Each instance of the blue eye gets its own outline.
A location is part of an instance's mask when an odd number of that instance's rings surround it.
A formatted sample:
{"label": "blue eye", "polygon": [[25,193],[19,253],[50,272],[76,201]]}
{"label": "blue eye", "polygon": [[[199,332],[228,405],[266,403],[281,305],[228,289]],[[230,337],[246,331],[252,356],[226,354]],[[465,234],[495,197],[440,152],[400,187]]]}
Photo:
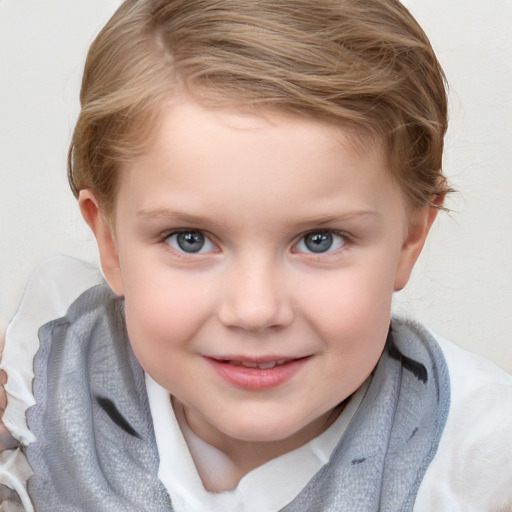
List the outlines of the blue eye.
{"label": "blue eye", "polygon": [[297,252],[311,253],[318,254],[334,251],[342,247],[346,244],[346,239],[342,236],[331,231],[313,231],[306,234],[298,243],[295,248],[296,253]]}
{"label": "blue eye", "polygon": [[173,233],[166,238],[165,241],[168,245],[177,251],[190,254],[199,253],[211,252],[215,251],[216,247],[201,231],[195,230],[182,230]]}

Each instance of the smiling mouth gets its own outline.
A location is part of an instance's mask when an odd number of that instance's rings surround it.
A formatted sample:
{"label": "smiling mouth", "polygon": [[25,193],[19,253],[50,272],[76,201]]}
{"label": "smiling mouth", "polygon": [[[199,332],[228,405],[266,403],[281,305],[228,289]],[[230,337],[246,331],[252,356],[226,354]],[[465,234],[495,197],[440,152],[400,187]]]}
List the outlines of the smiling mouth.
{"label": "smiling mouth", "polygon": [[242,366],[246,368],[261,369],[265,370],[272,369],[277,366],[281,366],[292,361],[294,361],[297,359],[283,359],[264,362],[247,361],[233,360],[226,360],[222,359],[217,361],[225,364],[229,364],[235,366]]}
{"label": "smiling mouth", "polygon": [[283,358],[279,357],[262,359],[258,360],[254,359],[238,358],[236,356],[223,358],[211,357],[206,358],[210,363],[215,372],[226,382],[236,387],[250,391],[260,391],[267,390],[281,386],[294,377],[305,365],[311,356],[307,356],[294,358]]}

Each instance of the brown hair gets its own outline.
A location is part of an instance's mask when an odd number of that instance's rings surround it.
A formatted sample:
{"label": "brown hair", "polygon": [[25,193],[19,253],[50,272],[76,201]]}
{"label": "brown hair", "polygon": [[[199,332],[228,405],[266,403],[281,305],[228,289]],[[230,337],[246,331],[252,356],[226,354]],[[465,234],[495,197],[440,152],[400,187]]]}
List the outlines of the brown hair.
{"label": "brown hair", "polygon": [[163,104],[180,88],[184,87],[205,103],[261,106],[336,122],[349,127],[356,134],[382,142],[387,152],[391,169],[415,207],[431,203],[447,191],[441,171],[444,133],[447,125],[447,102],[443,72],[426,35],[405,7],[397,0],[126,0],[103,29],[91,46],[86,63],[81,92],[82,109],[74,132],[69,154],[69,181],[75,196],[82,188],[91,188],[106,212],[110,212],[113,205],[120,166],[141,153],[150,141]]}

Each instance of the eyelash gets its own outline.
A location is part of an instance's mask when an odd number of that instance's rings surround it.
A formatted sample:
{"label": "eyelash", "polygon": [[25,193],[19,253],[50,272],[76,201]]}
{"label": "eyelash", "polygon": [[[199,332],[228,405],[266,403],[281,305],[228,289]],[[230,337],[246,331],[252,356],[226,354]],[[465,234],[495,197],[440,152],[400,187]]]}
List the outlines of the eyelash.
{"label": "eyelash", "polygon": [[[305,233],[300,237],[298,241],[294,246],[294,253],[308,254],[316,256],[335,254],[344,249],[351,241],[349,237],[344,233],[328,229],[320,229],[318,230],[312,230]],[[307,241],[308,237],[329,237],[331,244],[327,250],[323,251],[316,251],[307,247]],[[302,244],[307,250],[296,250]],[[332,245],[337,245],[339,246],[331,249]],[[319,248],[322,240],[319,240]]]}
{"label": "eyelash", "polygon": [[[202,250],[205,245],[213,247],[218,247],[204,231],[197,229],[189,229],[183,228],[166,233],[164,237],[162,237],[162,242],[176,253],[182,256],[188,257],[205,253]],[[187,251],[180,246],[180,241],[179,239],[180,235],[198,235],[201,239],[202,245],[195,251]],[[174,237],[176,237],[176,244],[178,247],[174,246],[168,241]],[[209,253],[218,251],[212,251],[210,247],[206,252]],[[181,240],[181,242],[187,242],[186,238],[185,240]]]}
{"label": "eyelash", "polygon": [[[332,255],[337,253],[346,249],[351,242],[351,238],[345,233],[329,229],[318,229],[309,231],[301,235],[297,242],[292,245],[292,252],[296,254],[304,254],[319,257],[323,255]],[[161,238],[161,242],[170,250],[182,257],[196,257],[200,255],[218,252],[218,250],[212,250],[212,248],[218,249],[217,243],[213,242],[210,236],[200,229],[193,229],[181,228],[166,233]],[[202,244],[196,251],[187,251],[180,244],[179,235],[198,235]],[[326,250],[316,251],[307,246],[307,238],[311,237],[310,242],[318,236],[323,237],[328,237],[327,240],[330,245]],[[321,248],[322,239],[314,242]],[[174,237],[176,237],[173,244],[168,241]],[[204,245],[208,246],[207,250],[203,251]],[[333,245],[339,245],[333,249],[330,247]],[[182,239],[181,244],[188,241]],[[193,243],[194,239],[190,241]]]}

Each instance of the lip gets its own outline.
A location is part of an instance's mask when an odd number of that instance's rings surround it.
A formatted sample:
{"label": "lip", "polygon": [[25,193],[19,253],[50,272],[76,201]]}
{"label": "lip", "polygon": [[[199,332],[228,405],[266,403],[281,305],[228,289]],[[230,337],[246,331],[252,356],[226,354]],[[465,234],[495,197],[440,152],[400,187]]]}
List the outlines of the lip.
{"label": "lip", "polygon": [[[224,380],[238,388],[254,391],[266,390],[279,387],[291,379],[308,361],[310,356],[295,358],[288,358],[281,356],[255,359],[251,359],[235,357],[205,357],[206,361],[210,364],[219,376]],[[274,366],[270,367],[274,362],[279,363]]]}

